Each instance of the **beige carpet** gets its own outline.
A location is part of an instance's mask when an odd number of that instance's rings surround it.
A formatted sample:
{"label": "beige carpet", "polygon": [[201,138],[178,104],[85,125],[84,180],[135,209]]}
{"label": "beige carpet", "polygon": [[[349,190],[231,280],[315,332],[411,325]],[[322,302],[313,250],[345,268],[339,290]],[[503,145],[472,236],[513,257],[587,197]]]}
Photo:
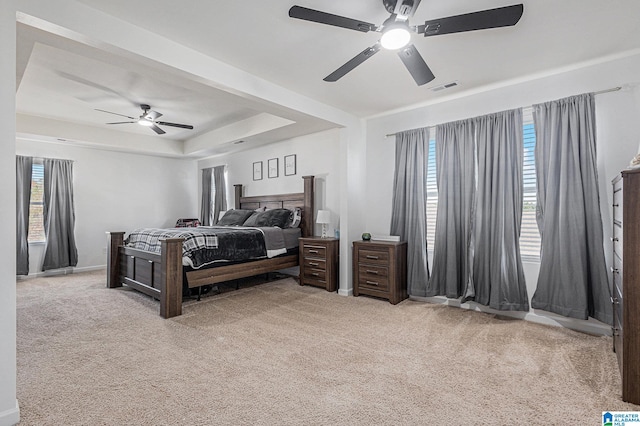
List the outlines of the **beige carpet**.
{"label": "beige carpet", "polygon": [[58,277],[23,280],[18,283],[18,395],[23,425],[423,425],[440,424],[535,425],[540,424],[599,425],[602,410],[640,410],[639,406],[621,402],[620,379],[610,339],[516,320],[504,320],[488,314],[406,300],[395,307],[378,299],[345,297],[313,287],[300,287],[291,278],[250,286],[186,304],[183,316],[168,320],[160,319],[158,303],[139,293],[124,289],[106,289],[103,271]]}

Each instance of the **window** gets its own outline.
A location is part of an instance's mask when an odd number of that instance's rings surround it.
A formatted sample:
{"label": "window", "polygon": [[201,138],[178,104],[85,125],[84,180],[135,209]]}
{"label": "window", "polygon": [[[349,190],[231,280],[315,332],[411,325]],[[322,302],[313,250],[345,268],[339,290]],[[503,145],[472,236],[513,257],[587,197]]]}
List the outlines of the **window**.
{"label": "window", "polygon": [[30,243],[45,242],[44,222],[43,211],[44,204],[43,200],[44,180],[44,167],[43,163],[36,163],[37,160],[33,162],[32,171],[31,196],[29,211],[29,219],[28,242]]}
{"label": "window", "polygon": [[[520,243],[521,256],[524,261],[540,261],[540,237],[536,220],[536,179],[534,150],[536,141],[532,113],[532,108],[523,108],[523,143],[524,147],[523,158],[523,210]],[[429,253],[433,254],[438,196],[436,176],[435,133],[435,127],[431,127],[428,152],[427,191],[426,209],[427,213],[427,240]]]}
{"label": "window", "polygon": [[437,206],[438,196],[436,174],[436,157],[435,152],[436,148],[435,139],[435,128],[431,128],[429,133],[430,137],[428,145],[428,160],[427,180],[426,184],[427,190],[426,208],[427,216],[427,240],[428,252],[433,254],[435,235],[435,229],[437,213]]}
{"label": "window", "polygon": [[536,216],[536,208],[537,204],[536,191],[535,148],[536,140],[532,112],[532,108],[523,108],[523,142],[524,146],[523,163],[523,208],[522,223],[520,241],[520,249],[523,260],[530,260],[539,261],[540,255],[540,237],[537,225]]}

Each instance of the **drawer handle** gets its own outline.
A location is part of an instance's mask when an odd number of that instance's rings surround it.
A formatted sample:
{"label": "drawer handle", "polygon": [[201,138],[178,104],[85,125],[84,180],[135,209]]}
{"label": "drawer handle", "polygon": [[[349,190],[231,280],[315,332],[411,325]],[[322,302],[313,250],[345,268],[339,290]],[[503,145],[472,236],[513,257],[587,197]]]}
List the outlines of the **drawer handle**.
{"label": "drawer handle", "polygon": [[619,274],[619,269],[612,267],[610,267],[610,269],[612,273],[616,273]]}
{"label": "drawer handle", "polygon": [[319,273],[311,273],[312,276],[318,277],[319,275]]}
{"label": "drawer handle", "polygon": [[367,259],[371,259],[378,260],[379,258],[379,256],[367,255],[366,256]]}
{"label": "drawer handle", "polygon": [[149,264],[153,264],[153,261],[152,260],[148,260],[148,261]]}
{"label": "drawer handle", "polygon": [[617,242],[620,240],[616,237],[612,237],[611,240],[613,242]]}
{"label": "drawer handle", "polygon": [[613,204],[613,207],[619,207],[619,204]]}
{"label": "drawer handle", "polygon": [[318,266],[319,264],[315,262],[309,262],[309,265],[312,266]]}
{"label": "drawer handle", "polygon": [[310,253],[317,254],[319,253],[318,250],[314,250],[310,249],[309,252]]}
{"label": "drawer handle", "polygon": [[372,285],[378,286],[380,284],[377,282],[375,282],[367,280],[365,282],[367,283],[365,284]]}
{"label": "drawer handle", "polygon": [[374,275],[379,275],[379,272],[374,270],[366,270],[366,273]]}

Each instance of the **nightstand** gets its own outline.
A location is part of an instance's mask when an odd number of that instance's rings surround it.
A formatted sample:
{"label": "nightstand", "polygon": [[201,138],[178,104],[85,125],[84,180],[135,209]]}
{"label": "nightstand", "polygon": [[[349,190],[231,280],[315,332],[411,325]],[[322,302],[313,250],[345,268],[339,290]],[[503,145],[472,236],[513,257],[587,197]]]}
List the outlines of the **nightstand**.
{"label": "nightstand", "polygon": [[339,239],[333,238],[309,237],[299,238],[300,285],[310,285],[322,287],[329,291],[337,291],[339,259]]}
{"label": "nightstand", "polygon": [[406,241],[400,242],[368,241],[353,241],[353,293],[355,297],[361,294],[383,298],[387,299],[392,304],[396,304],[408,297],[407,291],[406,272],[407,267],[406,262],[407,245]]}

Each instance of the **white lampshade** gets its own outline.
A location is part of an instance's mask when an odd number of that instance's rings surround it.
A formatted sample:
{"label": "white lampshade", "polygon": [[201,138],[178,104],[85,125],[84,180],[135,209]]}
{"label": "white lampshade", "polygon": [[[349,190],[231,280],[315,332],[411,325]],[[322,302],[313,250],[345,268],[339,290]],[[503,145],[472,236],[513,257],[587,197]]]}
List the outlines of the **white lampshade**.
{"label": "white lampshade", "polygon": [[321,224],[329,224],[330,222],[331,217],[330,212],[329,210],[318,210],[317,216],[316,223]]}
{"label": "white lampshade", "polygon": [[328,224],[330,223],[331,215],[329,210],[318,210],[316,221],[316,223],[321,224],[322,224],[322,238],[326,238],[327,234],[326,229]]}

